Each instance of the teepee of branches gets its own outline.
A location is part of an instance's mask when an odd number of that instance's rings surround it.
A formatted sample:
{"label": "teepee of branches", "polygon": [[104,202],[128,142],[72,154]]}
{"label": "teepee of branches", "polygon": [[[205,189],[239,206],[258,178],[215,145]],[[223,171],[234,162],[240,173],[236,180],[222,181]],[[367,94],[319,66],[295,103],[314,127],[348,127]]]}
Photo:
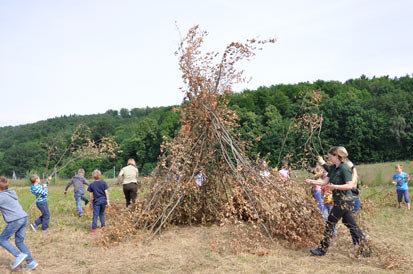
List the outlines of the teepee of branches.
{"label": "teepee of branches", "polygon": [[[243,72],[234,69],[237,62],[251,59],[262,46],[276,40],[248,40],[244,43],[230,43],[222,55],[214,52],[201,53],[201,46],[207,34],[196,26],[191,28],[180,44],[177,53],[183,80],[186,85],[184,102],[181,108],[181,127],[177,136],[169,141],[165,139],[161,147],[161,157],[149,180],[149,193],[141,200],[118,217],[119,219],[108,226],[102,238],[103,244],[107,244],[111,241],[118,241],[130,234],[142,230],[151,239],[158,234],[169,225],[180,225],[222,223],[229,219],[235,223],[250,223],[260,233],[267,236],[271,241],[281,237],[291,243],[301,246],[316,242],[320,237],[321,217],[312,198],[299,183],[275,182],[261,175],[255,163],[246,157],[245,143],[238,141],[232,130],[238,126],[236,114],[227,108],[228,96],[232,92],[231,88],[234,84],[244,81]],[[200,170],[205,178],[201,186],[197,182],[196,178]]]}

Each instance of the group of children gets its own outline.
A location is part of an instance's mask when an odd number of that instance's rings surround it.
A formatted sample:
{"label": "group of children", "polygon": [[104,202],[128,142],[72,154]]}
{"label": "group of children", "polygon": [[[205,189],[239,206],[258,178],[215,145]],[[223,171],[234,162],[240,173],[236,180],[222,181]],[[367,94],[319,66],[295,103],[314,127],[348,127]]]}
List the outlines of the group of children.
{"label": "group of children", "polygon": [[[28,214],[22,208],[18,201],[17,193],[13,190],[9,190],[9,185],[6,177],[0,175],[0,210],[6,223],[6,227],[0,235],[0,245],[14,256],[15,260],[10,270],[15,270],[25,260],[27,265],[22,269],[23,271],[35,269],[39,264],[32,258],[30,251],[24,243],[26,228],[28,225]],[[100,180],[101,174],[100,170],[94,170],[92,174],[94,181],[89,186],[84,178],[85,173],[83,169],[79,169],[78,174],[72,178],[65,188],[65,196],[69,186],[73,183],[75,188],[74,195],[79,215],[80,216],[84,215],[81,207],[80,200],[84,201],[86,206],[90,201],[93,206],[93,212],[91,233],[97,232],[97,219],[100,218],[101,228],[105,227],[104,211],[109,202],[108,186],[106,182]],[[30,191],[36,196],[35,204],[41,213],[40,217],[30,224],[30,228],[34,231],[37,231],[37,227],[41,224],[41,231],[46,232],[49,226],[50,214],[47,201],[48,191],[48,182],[51,178],[49,177],[45,184],[41,185],[40,177],[36,174],[29,177],[32,184]],[[83,184],[88,185],[89,200],[83,197],[84,191]],[[11,244],[8,240],[14,233],[16,247]]]}

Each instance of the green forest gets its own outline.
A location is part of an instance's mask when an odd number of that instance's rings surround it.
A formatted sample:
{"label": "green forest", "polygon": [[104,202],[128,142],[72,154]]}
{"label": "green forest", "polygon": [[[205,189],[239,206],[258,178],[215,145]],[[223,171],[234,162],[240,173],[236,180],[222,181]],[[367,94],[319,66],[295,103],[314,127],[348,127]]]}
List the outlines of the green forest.
{"label": "green forest", "polygon": [[[323,99],[318,107],[311,109],[323,117],[322,127],[317,137],[318,141],[317,146],[320,154],[325,154],[327,149],[335,144],[345,146],[349,152],[349,157],[355,164],[413,159],[413,77],[407,75],[403,77],[374,77],[370,79],[364,75],[359,78],[347,80],[346,82],[320,80],[312,83],[282,84],[234,93],[229,98],[229,108],[235,111],[239,118],[240,126],[233,131],[241,140],[249,142],[248,155],[253,159],[258,156],[267,158],[269,163],[273,167],[282,165],[280,160],[289,155],[288,164],[298,162],[304,146],[299,130],[290,130],[298,114],[302,109],[304,92],[320,89]],[[59,177],[71,177],[81,166],[88,174],[97,167],[108,177],[113,176],[114,166],[117,173],[125,165],[128,158],[134,158],[142,175],[148,175],[156,165],[160,150],[160,146],[164,138],[172,138],[178,133],[180,115],[179,111],[173,111],[180,106],[110,110],[102,114],[63,116],[25,125],[0,127],[0,175],[12,176],[13,171],[20,178],[35,172],[43,175],[46,165],[52,166],[60,159],[48,156],[47,144],[54,140],[61,140],[58,145],[64,149],[71,141],[71,137],[78,125],[83,124],[90,128],[88,134],[91,140],[98,143],[105,137],[113,137],[119,146],[114,158],[107,157],[91,160],[86,158],[71,162],[59,171]]]}

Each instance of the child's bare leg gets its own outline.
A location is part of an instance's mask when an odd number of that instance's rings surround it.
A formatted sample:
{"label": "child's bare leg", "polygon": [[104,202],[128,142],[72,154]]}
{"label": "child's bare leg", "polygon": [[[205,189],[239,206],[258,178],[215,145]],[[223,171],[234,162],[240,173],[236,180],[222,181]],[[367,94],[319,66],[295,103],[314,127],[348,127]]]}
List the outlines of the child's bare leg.
{"label": "child's bare leg", "polygon": [[410,210],[410,203],[411,202],[407,203],[407,209]]}

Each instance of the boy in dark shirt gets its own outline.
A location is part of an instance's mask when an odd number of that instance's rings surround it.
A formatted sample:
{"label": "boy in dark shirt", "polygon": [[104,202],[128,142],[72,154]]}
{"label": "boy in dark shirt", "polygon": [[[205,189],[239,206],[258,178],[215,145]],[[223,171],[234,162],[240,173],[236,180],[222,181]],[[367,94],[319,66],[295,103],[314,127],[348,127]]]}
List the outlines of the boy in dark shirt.
{"label": "boy in dark shirt", "polygon": [[[26,259],[27,264],[22,270],[28,270],[36,268],[39,265],[33,259],[28,248],[24,243],[25,233],[28,222],[28,217],[26,212],[22,208],[18,201],[18,198],[15,191],[8,189],[8,181],[6,177],[0,176],[0,210],[2,213],[4,219],[7,224],[0,236],[0,245],[13,255],[16,258],[14,263],[11,268],[11,271],[15,269]],[[15,233],[15,243],[17,248],[11,244],[8,240]]]}
{"label": "boy in dark shirt", "polygon": [[90,200],[93,205],[93,209],[92,228],[90,232],[92,233],[96,232],[97,222],[98,215],[101,223],[102,229],[105,225],[104,213],[106,205],[110,205],[109,203],[109,199],[108,186],[106,182],[100,181],[101,173],[99,170],[94,170],[92,174],[95,181],[89,185],[87,190],[90,192]]}

